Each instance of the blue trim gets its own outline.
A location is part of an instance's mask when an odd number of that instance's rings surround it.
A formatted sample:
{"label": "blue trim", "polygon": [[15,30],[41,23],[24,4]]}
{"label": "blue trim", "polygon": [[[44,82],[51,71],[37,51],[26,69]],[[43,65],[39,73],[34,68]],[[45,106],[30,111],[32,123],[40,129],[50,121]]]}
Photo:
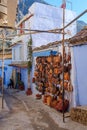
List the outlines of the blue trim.
{"label": "blue trim", "polygon": [[56,55],[57,51],[48,50],[50,51],[46,50],[48,51],[36,52],[34,52],[33,55],[33,57],[46,56],[48,56],[52,54],[52,55]]}

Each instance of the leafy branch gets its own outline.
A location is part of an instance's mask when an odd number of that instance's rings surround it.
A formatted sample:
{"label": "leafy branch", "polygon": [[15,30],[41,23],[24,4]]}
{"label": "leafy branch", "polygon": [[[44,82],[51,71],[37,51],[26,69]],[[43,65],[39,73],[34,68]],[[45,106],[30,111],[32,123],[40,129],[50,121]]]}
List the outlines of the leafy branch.
{"label": "leafy branch", "polygon": [[30,73],[32,66],[32,38],[31,36],[28,42],[28,73]]}

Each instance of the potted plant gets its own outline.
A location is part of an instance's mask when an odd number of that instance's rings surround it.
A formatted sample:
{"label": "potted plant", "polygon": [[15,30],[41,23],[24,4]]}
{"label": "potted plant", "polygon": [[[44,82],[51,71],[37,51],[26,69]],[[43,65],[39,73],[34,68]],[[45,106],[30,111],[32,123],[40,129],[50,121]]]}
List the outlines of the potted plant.
{"label": "potted plant", "polygon": [[20,80],[18,82],[18,87],[20,90],[24,90],[24,82]]}

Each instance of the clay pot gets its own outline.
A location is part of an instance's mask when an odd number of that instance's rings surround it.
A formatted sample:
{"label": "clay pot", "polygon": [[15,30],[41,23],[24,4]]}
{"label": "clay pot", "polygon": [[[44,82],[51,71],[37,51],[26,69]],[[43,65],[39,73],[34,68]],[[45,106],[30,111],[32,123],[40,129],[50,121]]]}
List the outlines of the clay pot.
{"label": "clay pot", "polygon": [[59,72],[58,68],[54,68],[54,74],[58,74]]}
{"label": "clay pot", "polygon": [[71,54],[69,53],[66,57],[66,61],[69,62],[71,61]]}
{"label": "clay pot", "polygon": [[40,94],[36,94],[36,99],[41,99],[42,97],[42,95]]}
{"label": "clay pot", "polygon": [[[68,88],[68,82],[64,81],[64,89],[67,90]],[[63,86],[63,82],[61,80],[60,84],[62,88]]]}
{"label": "clay pot", "polygon": [[53,71],[52,70],[51,68],[49,72],[51,75]]}
{"label": "clay pot", "polygon": [[52,100],[50,106],[53,108],[55,108],[56,104],[57,104],[57,100],[53,100],[53,102]]}
{"label": "clay pot", "polygon": [[50,95],[47,97],[47,105],[50,106],[52,98]]}
{"label": "clay pot", "polygon": [[48,56],[47,58],[47,62],[51,63],[52,61],[52,57]]}
{"label": "clay pot", "polygon": [[53,57],[53,62],[55,63],[59,63],[63,60],[62,59],[61,55],[58,55]]}
{"label": "clay pot", "polygon": [[44,95],[43,99],[43,103],[47,104],[47,97],[51,96],[49,95]]}
{"label": "clay pot", "polygon": [[38,72],[36,70],[34,73],[35,78],[36,77],[38,76]]}
{"label": "clay pot", "polygon": [[69,101],[65,99],[64,100],[64,109],[63,106],[63,100],[58,101],[58,102],[55,107],[55,109],[61,112],[64,112],[62,111],[66,112],[68,109],[69,105]]}
{"label": "clay pot", "polygon": [[73,85],[72,87],[71,83],[68,83],[67,90],[70,92],[74,91],[73,90]]}
{"label": "clay pot", "polygon": [[32,93],[31,88],[28,88],[26,92],[27,95],[32,95]]}
{"label": "clay pot", "polygon": [[72,65],[70,64],[68,64],[68,70],[70,71],[72,67]]}
{"label": "clay pot", "polygon": [[69,80],[70,78],[70,76],[68,72],[66,73],[64,73],[64,80]]}
{"label": "clay pot", "polygon": [[56,87],[52,87],[52,94],[56,94],[57,90],[56,91]]}
{"label": "clay pot", "polygon": [[33,76],[32,81],[32,83],[35,83],[35,78]]}

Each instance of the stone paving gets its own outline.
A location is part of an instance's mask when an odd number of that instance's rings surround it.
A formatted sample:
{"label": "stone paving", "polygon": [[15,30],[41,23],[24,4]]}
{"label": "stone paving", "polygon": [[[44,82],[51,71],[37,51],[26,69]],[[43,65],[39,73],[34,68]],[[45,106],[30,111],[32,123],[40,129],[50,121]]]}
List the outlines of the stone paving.
{"label": "stone paving", "polygon": [[[6,114],[7,117],[5,119],[5,114],[4,115],[4,119],[0,118],[0,130],[24,130],[24,127],[27,130],[87,130],[87,126],[81,124],[73,121],[69,118],[65,118],[65,123],[63,123],[63,120],[62,113],[58,112],[54,109],[47,106],[48,105],[43,104],[42,100],[38,100],[36,99],[34,94],[30,96],[27,96],[24,91],[18,92],[17,92],[13,90],[8,90],[12,96],[17,98],[19,100],[15,102],[14,101],[12,111],[9,112],[8,108],[7,110],[6,108],[6,113],[8,110],[8,114]],[[2,110],[0,109],[0,115],[2,118],[1,114]],[[5,113],[5,111],[4,109],[3,113]]]}

